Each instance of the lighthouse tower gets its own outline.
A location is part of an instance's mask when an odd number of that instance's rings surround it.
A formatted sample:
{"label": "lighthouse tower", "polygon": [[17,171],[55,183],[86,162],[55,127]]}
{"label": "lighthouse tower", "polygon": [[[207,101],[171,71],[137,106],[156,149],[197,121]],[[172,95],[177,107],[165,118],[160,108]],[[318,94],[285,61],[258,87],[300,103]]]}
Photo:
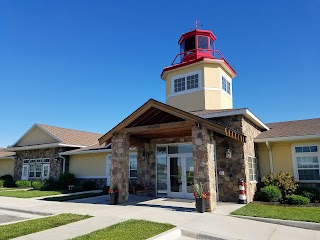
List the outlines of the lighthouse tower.
{"label": "lighthouse tower", "polygon": [[205,110],[228,109],[233,108],[232,85],[232,80],[237,74],[228,63],[220,52],[215,49],[215,42],[216,38],[212,31],[196,29],[183,34],[177,43],[180,45],[180,53],[176,55],[171,66],[165,67],[162,72],[161,77],[166,83],[166,103],[172,106],[189,112]]}

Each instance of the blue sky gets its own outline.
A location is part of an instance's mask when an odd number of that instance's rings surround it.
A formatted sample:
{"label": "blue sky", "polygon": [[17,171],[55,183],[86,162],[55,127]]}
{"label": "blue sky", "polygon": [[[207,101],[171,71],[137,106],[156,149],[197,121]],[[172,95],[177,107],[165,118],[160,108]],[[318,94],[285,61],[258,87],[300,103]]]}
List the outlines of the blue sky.
{"label": "blue sky", "polygon": [[181,34],[190,30],[193,26],[194,20],[200,20],[204,29],[212,30],[217,37],[216,46],[239,74],[233,81],[234,107],[246,107],[265,122],[283,121],[319,117],[320,59],[320,4],[319,0],[222,1],[111,1],[51,0],[45,1],[25,0],[0,0],[0,146],[5,147],[13,143],[35,123],[39,123],[102,133],[106,132],[150,98],[165,102],[165,83],[159,78],[163,68],[170,65],[179,50],[177,42]]}

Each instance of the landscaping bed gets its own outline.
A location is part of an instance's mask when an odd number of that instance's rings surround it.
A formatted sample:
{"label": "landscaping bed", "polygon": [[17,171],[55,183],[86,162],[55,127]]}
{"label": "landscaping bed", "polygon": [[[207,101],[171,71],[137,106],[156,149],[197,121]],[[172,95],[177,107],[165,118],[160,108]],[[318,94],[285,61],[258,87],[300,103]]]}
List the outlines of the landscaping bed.
{"label": "landscaping bed", "polygon": [[157,235],[171,229],[175,227],[170,224],[165,224],[142,220],[129,220],[124,222],[116,224],[100,230],[78,237],[77,237],[72,240],[102,240],[106,239],[111,240],[124,240],[122,239],[131,240],[143,240]]}
{"label": "landscaping bed", "polygon": [[64,225],[89,218],[92,217],[87,215],[67,214],[61,214],[59,215],[42,218],[16,223],[0,226],[0,240],[5,240],[14,238],[38,232],[56,227]]}
{"label": "landscaping bed", "polygon": [[250,203],[245,206],[232,212],[231,215],[237,215],[257,217],[268,218],[287,220],[300,221],[320,223],[320,207],[304,206],[297,206],[278,204],[273,203],[273,204],[267,203],[269,204],[261,203]]}

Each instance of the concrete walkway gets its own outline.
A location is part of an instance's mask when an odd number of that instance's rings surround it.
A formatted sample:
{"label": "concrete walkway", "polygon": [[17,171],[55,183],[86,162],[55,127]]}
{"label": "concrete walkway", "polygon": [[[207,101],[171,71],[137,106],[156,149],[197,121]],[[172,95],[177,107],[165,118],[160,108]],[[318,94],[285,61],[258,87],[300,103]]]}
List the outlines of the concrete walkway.
{"label": "concrete walkway", "polygon": [[[229,212],[241,206],[236,204],[219,204],[216,213],[205,213],[201,214],[194,211],[194,203],[179,200],[142,198],[132,197],[130,201],[124,205],[108,205],[107,196],[100,196],[84,200],[80,203],[70,202],[55,202],[43,201],[35,199],[24,199],[0,197],[0,208],[12,208],[20,210],[34,211],[57,214],[62,213],[69,213],[86,214],[94,216],[90,225],[97,225],[99,227],[105,222],[114,220],[115,222],[128,219],[142,219],[173,224],[182,229],[193,232],[211,235],[225,239],[268,240],[301,239],[316,240],[320,240],[320,231],[308,230],[267,223],[260,222],[228,216]],[[74,230],[80,235],[89,231],[87,221],[90,219],[73,224],[78,231]],[[67,239],[70,235],[63,231],[59,230],[59,228],[48,230],[50,236],[53,235],[57,239]],[[49,239],[41,235],[41,238],[31,238],[34,239]],[[68,228],[68,224],[64,227]]]}

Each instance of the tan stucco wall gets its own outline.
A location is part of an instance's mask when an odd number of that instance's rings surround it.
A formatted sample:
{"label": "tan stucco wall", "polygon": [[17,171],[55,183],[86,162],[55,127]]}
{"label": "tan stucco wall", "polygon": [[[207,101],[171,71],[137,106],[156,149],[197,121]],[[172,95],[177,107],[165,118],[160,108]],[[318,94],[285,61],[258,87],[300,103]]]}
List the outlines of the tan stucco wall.
{"label": "tan stucco wall", "polygon": [[107,153],[94,153],[90,154],[71,155],[70,158],[69,172],[74,173],[76,177],[100,176],[106,176],[106,163]]}
{"label": "tan stucco wall", "polygon": [[[270,146],[272,151],[273,163],[274,171],[275,173],[284,172],[288,172],[294,174],[293,162],[292,155],[292,146],[296,144],[301,145],[299,144],[304,144],[308,145],[313,144],[320,144],[320,141],[312,140],[307,140],[303,141],[299,140],[300,141],[280,142],[270,142]],[[258,143],[259,157],[260,170],[261,176],[264,176],[270,174],[270,168],[269,153],[265,143]]]}
{"label": "tan stucco wall", "polygon": [[37,127],[34,127],[31,131],[26,134],[16,145],[17,146],[26,146],[40,144],[54,143],[59,142],[42,130]]}
{"label": "tan stucco wall", "polygon": [[[233,106],[232,96],[229,96],[223,92],[222,87],[221,76],[223,76],[230,81],[232,90],[232,79],[228,73],[223,70],[219,64],[213,63],[204,63],[198,63],[194,65],[189,65],[178,69],[172,70],[168,73],[165,79],[166,83],[166,95],[167,99],[166,103],[170,105],[181,109],[187,111],[189,111],[217,109],[232,108]],[[202,82],[199,87],[202,88],[207,88],[199,91],[196,91],[189,93],[180,92],[180,94],[173,93],[172,84],[173,79],[179,76],[198,71],[200,71]]]}
{"label": "tan stucco wall", "polygon": [[4,175],[9,174],[13,176],[14,172],[14,160],[12,159],[1,159],[0,157],[0,176]]}

